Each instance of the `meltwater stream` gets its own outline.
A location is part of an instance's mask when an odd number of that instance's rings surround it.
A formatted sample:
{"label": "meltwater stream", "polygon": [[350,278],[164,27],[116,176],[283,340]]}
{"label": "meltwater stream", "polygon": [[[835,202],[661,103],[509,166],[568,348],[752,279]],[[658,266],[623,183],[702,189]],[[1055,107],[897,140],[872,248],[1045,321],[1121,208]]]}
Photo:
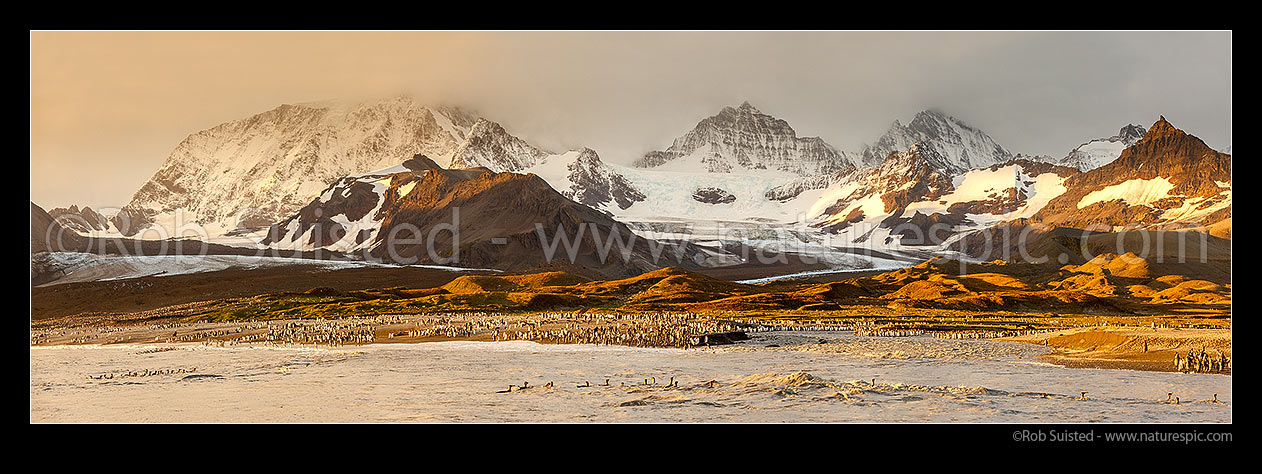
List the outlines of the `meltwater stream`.
{"label": "meltwater stream", "polygon": [[[528,342],[451,342],[412,344],[379,344],[348,348],[274,347],[208,347],[197,345],[127,345],[31,347],[31,420],[37,422],[668,422],[1231,422],[1231,376],[1104,369],[1069,369],[1037,361],[1040,346],[992,341],[960,341],[926,338],[867,338],[845,333],[761,333],[741,345],[703,350],[654,349],[581,345],[544,345]],[[1182,400],[1178,405],[1164,402],[1171,391]],[[532,388],[504,392],[527,381]]]}

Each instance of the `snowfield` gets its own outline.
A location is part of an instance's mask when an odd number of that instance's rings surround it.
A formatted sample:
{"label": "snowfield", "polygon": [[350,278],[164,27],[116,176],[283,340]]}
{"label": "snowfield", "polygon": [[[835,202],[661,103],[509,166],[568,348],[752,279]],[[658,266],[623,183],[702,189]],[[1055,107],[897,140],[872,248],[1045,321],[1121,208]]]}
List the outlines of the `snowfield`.
{"label": "snowfield", "polygon": [[[801,197],[783,203],[766,199],[766,191],[789,181],[798,176],[787,172],[768,170],[761,170],[756,173],[715,173],[660,170],[666,166],[651,169],[633,168],[614,165],[606,165],[614,171],[622,175],[634,186],[647,197],[646,201],[638,202],[625,210],[611,209],[618,220],[653,220],[665,217],[682,218],[689,220],[765,220],[789,223],[801,221]],[[693,194],[698,188],[711,187],[721,189],[735,196],[737,200],[724,204],[705,204],[694,199]]]}

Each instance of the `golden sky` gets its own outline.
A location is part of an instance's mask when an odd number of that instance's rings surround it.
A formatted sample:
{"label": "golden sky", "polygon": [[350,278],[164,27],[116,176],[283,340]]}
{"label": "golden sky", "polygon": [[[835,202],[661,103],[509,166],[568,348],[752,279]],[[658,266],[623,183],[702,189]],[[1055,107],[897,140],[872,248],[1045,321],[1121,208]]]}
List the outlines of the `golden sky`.
{"label": "golden sky", "polygon": [[31,32],[31,199],[45,208],[71,205],[120,206],[155,172],[178,143],[189,134],[285,104],[336,98],[355,100],[409,92],[420,100],[468,105],[522,138],[553,151],[588,145],[610,162],[627,163],[646,151],[663,148],[706,116],[747,100],[766,112],[786,120],[803,136],[818,136],[846,151],[876,139],[895,118],[906,123],[918,111],[935,106],[983,130],[1014,153],[1062,155],[1085,140],[1111,136],[1129,122],[1149,126],[1159,114],[1218,148],[1231,144],[1231,32],[1134,33],[1034,32],[183,32],[81,32],[35,31]]}

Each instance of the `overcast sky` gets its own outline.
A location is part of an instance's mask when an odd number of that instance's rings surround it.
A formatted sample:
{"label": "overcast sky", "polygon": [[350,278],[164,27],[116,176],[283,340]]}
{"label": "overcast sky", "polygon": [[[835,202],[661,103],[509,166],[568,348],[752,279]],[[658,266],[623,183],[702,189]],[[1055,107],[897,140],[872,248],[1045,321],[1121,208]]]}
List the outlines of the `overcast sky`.
{"label": "overcast sky", "polygon": [[937,108],[983,130],[1013,153],[1063,155],[1083,141],[1113,135],[1128,122],[1149,126],[1160,115],[1219,149],[1231,144],[1231,32],[31,32],[31,199],[47,209],[74,204],[102,207],[121,206],[157,170],[176,145],[189,134],[284,104],[336,98],[355,99],[409,93],[424,101],[465,103],[516,135],[553,152],[588,145],[607,161],[625,164],[646,151],[666,148],[674,138],[723,107],[749,101],[764,112],[786,120],[803,136],[818,136],[842,150],[856,150],[880,136],[896,118],[906,124],[920,109]]}

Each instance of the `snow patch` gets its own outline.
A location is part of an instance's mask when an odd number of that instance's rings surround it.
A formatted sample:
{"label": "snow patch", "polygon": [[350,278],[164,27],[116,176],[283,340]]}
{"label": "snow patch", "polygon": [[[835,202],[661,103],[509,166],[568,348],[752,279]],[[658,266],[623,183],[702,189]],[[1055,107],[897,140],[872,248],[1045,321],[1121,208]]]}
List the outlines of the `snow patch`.
{"label": "snow patch", "polygon": [[413,181],[399,187],[398,192],[398,196],[401,198],[405,197],[410,194],[410,193],[414,188],[417,182],[418,181]]}
{"label": "snow patch", "polygon": [[1170,196],[1169,192],[1175,187],[1165,176],[1151,179],[1137,178],[1113,185],[1104,188],[1087,194],[1077,203],[1077,208],[1081,209],[1092,204],[1117,200],[1123,200],[1129,205],[1147,205]]}

